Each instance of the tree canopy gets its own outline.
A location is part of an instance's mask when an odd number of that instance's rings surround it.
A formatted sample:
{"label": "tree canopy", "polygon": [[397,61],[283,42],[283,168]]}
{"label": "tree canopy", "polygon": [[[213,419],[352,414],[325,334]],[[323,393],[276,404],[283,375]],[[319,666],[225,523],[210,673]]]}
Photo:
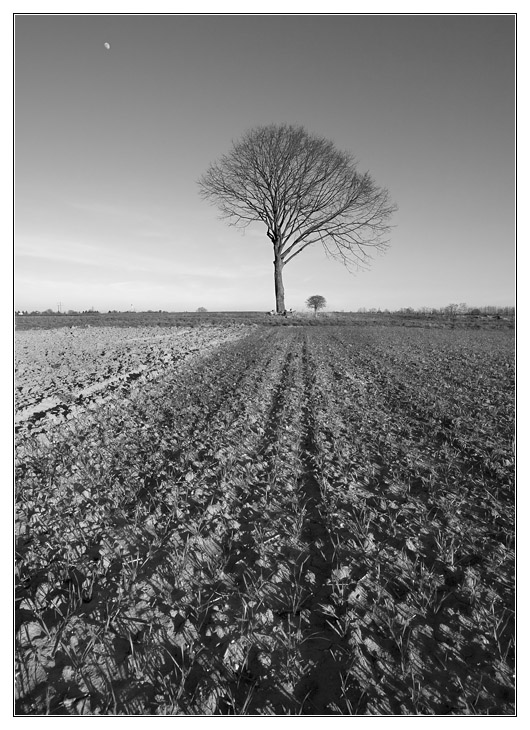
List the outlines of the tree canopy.
{"label": "tree canopy", "polygon": [[326,300],[323,296],[319,295],[313,295],[306,300],[306,307],[314,309],[314,310],[316,316],[317,310],[324,308],[327,304]]}
{"label": "tree canopy", "polygon": [[274,250],[274,257],[277,310],[284,309],[282,269],[308,246],[320,242],[327,253],[347,266],[364,267],[368,265],[374,250],[384,250],[388,244],[389,218],[396,208],[391,201],[387,190],[377,186],[369,174],[357,172],[357,164],[351,153],[338,151],[333,142],[307,132],[303,127],[283,124],[257,127],[246,133],[240,141],[234,143],[231,151],[212,164],[199,181],[201,195],[217,206],[229,223],[243,228],[254,222],[263,223]]}

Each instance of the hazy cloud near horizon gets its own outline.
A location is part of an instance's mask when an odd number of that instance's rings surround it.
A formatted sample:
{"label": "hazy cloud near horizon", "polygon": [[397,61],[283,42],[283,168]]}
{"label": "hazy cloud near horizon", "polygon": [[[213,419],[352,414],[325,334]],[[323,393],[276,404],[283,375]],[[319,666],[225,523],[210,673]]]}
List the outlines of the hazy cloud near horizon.
{"label": "hazy cloud near horizon", "polygon": [[286,305],[300,309],[309,295],[323,293],[330,309],[442,306],[454,301],[474,304],[513,305],[515,297],[515,182],[515,17],[511,15],[370,16],[18,15],[15,21],[15,306],[19,309],[48,309],[61,301],[64,309],[153,309],[268,310],[274,305],[271,245],[257,225],[243,235],[227,225],[198,195],[197,180],[210,163],[229,150],[231,141],[253,126],[275,122],[299,123],[355,154],[361,170],[369,170],[399,205],[388,253],[374,259],[371,269],[353,276],[317,248],[308,249],[285,268]]}

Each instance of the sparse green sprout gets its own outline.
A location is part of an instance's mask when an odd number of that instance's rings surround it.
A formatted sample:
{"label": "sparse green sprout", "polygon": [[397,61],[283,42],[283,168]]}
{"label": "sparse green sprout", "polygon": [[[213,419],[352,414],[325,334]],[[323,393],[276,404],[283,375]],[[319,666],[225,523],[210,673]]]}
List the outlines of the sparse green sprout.
{"label": "sparse green sprout", "polygon": [[[20,389],[18,415],[32,422],[16,426],[16,652],[16,715],[343,715],[513,715],[515,654],[514,575],[514,335],[435,328],[308,326],[302,334],[298,328],[254,328],[229,341],[230,329],[202,327],[165,336],[115,327],[102,352],[99,328],[46,333],[46,350],[32,333],[19,335],[17,357]],[[61,379],[61,393],[76,388],[91,352],[87,378],[108,379],[109,352],[122,368],[137,370],[142,356],[151,363],[154,337],[168,362],[134,390],[106,391],[106,402],[80,400],[71,419],[59,422],[54,399],[47,414],[31,420],[31,404],[56,387],[58,353],[69,365]],[[169,357],[181,337],[178,361]],[[139,356],[129,361],[124,344]]]}

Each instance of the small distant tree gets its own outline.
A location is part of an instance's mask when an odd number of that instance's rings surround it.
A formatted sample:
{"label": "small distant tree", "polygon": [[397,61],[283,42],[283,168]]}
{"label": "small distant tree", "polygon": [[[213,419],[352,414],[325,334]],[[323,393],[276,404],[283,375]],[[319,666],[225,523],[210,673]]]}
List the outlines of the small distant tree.
{"label": "small distant tree", "polygon": [[207,309],[204,307],[200,307],[196,310],[198,311],[196,312],[203,313],[207,312]]}
{"label": "small distant tree", "polygon": [[458,311],[458,304],[452,303],[448,305],[444,308],[445,315],[449,318],[451,328],[455,327],[457,313]]}
{"label": "small distant tree", "polygon": [[458,304],[454,303],[451,303],[445,307],[445,312],[448,316],[453,317],[455,316],[458,310]]}
{"label": "small distant tree", "polygon": [[323,296],[319,295],[313,295],[306,300],[306,304],[308,308],[314,308],[314,316],[316,316],[319,309],[326,307],[326,300]]}

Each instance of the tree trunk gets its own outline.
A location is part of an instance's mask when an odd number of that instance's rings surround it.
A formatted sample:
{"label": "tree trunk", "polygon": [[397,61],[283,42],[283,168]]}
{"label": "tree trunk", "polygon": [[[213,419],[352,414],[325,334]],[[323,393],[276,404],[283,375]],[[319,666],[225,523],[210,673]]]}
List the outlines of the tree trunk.
{"label": "tree trunk", "polygon": [[285,310],[284,289],[282,276],[283,264],[279,255],[276,253],[274,261],[274,274],[275,286],[276,308],[276,312],[281,315]]}

